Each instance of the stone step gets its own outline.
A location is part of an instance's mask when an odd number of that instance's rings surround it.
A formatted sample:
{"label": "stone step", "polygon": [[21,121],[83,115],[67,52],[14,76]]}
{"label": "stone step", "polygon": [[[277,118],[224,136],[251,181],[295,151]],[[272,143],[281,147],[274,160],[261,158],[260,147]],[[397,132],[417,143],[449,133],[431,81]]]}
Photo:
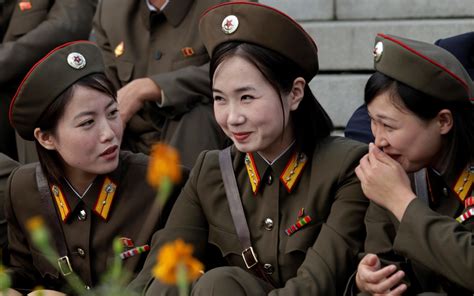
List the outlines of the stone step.
{"label": "stone step", "polygon": [[474,5],[472,0],[289,0],[259,0],[260,3],[272,6],[286,13],[299,21],[320,20],[364,20],[387,19],[409,19],[432,18],[465,18],[474,17]]}
{"label": "stone step", "polygon": [[[402,19],[425,18],[465,18],[474,16],[474,4],[472,0],[336,0],[335,9],[336,13],[335,18],[339,20],[348,19]],[[298,8],[303,11],[306,8]],[[298,9],[292,8],[296,11]]]}
{"label": "stone step", "polygon": [[331,118],[336,127],[344,127],[352,114],[363,102],[364,87],[370,75],[355,74],[351,75],[334,75],[322,74],[316,76],[310,83],[309,85],[313,93]]}
{"label": "stone step", "polygon": [[259,3],[265,4],[276,8],[284,12],[299,21],[320,20],[333,20],[335,17],[334,13],[334,9],[335,5],[333,0],[259,0]]}
{"label": "stone step", "polygon": [[314,22],[302,23],[303,26],[315,40],[319,48],[320,70],[338,71],[371,70],[373,67],[372,48],[376,34],[380,32],[424,41],[432,43],[438,39],[460,34],[474,30],[474,18],[472,19],[415,20],[389,21],[346,21]]}

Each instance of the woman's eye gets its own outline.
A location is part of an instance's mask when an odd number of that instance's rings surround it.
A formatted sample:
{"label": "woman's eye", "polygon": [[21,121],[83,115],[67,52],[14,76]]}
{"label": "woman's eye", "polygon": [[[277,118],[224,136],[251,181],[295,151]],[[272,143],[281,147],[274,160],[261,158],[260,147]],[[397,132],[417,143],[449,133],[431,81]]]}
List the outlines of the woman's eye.
{"label": "woman's eye", "polygon": [[222,101],[223,99],[223,97],[219,96],[214,96],[214,101]]}
{"label": "woman's eye", "polygon": [[86,121],[85,121],[79,124],[80,127],[87,127],[93,124],[94,122],[95,121],[91,119]]}
{"label": "woman's eye", "polygon": [[109,113],[109,117],[114,118],[117,116],[118,116],[119,110],[117,109],[115,109],[110,112]]}
{"label": "woman's eye", "polygon": [[249,100],[253,99],[253,97],[249,95],[243,95],[241,98],[241,100]]}

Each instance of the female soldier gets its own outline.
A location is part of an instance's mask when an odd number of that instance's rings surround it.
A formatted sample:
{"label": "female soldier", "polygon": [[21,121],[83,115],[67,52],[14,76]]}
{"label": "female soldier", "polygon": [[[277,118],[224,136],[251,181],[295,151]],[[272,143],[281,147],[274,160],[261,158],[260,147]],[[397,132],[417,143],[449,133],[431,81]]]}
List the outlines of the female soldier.
{"label": "female soldier", "polygon": [[[202,295],[260,295],[266,293],[292,295],[334,295],[342,293],[341,288],[354,266],[356,252],[360,249],[364,237],[363,218],[367,205],[354,172],[355,167],[366,149],[363,145],[349,140],[329,136],[332,126],[330,119],[312,94],[307,84],[315,75],[318,69],[317,48],[310,36],[292,19],[271,7],[249,2],[230,2],[210,8],[203,16],[200,22],[201,37],[211,56],[210,74],[214,99],[214,110],[217,122],[234,143],[230,150],[204,152],[200,156],[190,178],[173,209],[165,228],[154,236],[153,251],[172,239],[181,238],[194,245],[197,257],[207,263],[207,270],[211,267],[210,259],[221,266],[207,272],[195,283],[192,293]],[[150,253],[143,271],[130,286],[141,290],[151,278],[150,272],[156,257]],[[164,294],[165,285],[156,280],[148,288],[148,295]],[[236,181],[236,188],[222,183]]]}
{"label": "female soldier", "polygon": [[[473,218],[474,212],[472,195],[474,146],[474,114],[471,102],[473,87],[470,77],[456,58],[442,48],[426,43],[388,35],[378,34],[374,51],[376,72],[368,81],[365,92],[365,100],[368,106],[375,143],[370,145],[369,153],[363,157],[356,171],[365,194],[372,201],[366,216],[367,233],[366,248],[367,254],[359,264],[356,281],[359,290],[373,294],[386,294],[397,295],[405,292],[410,295],[423,292],[444,293],[451,295],[472,295],[474,288],[472,273],[474,264]],[[416,172],[413,177],[414,191],[407,174]]]}
{"label": "female soldier", "polygon": [[[146,233],[140,233],[146,223],[155,194],[153,189],[145,183],[148,157],[143,155],[119,152],[123,128],[117,106],[114,88],[104,75],[104,68],[100,51],[95,45],[89,42],[74,42],[60,46],[48,54],[30,70],[17,91],[10,108],[10,121],[20,135],[27,140],[35,140],[40,163],[23,166],[13,172],[9,180],[6,203],[12,283],[13,288],[25,291],[39,285],[49,289],[64,290],[65,277],[74,271],[88,287],[94,286],[107,268],[107,264],[114,256],[112,241],[115,237],[121,237],[125,246],[131,248],[145,245],[158,225],[157,220],[148,222],[154,226]],[[54,245],[60,257],[58,261],[59,269],[49,264],[46,258],[32,243],[25,227],[27,220],[36,215],[42,216],[52,230]],[[138,271],[143,263],[139,263],[140,255],[125,259],[124,264],[132,273]],[[126,258],[131,252],[123,253],[121,257]]]}

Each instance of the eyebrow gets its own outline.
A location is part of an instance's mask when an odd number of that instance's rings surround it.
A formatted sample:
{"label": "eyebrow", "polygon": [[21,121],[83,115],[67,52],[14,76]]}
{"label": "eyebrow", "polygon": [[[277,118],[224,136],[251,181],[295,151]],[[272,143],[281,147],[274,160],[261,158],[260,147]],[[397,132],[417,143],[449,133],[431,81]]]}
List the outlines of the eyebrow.
{"label": "eyebrow", "polygon": [[[257,90],[253,87],[249,86],[243,86],[245,87],[241,87],[234,90],[231,92],[238,93],[249,91],[255,91]],[[223,93],[224,92],[218,89],[214,88],[212,88],[213,92]]]}
{"label": "eyebrow", "polygon": [[373,116],[369,111],[368,114],[370,119],[374,119],[375,118],[380,120],[381,119],[390,121],[395,122],[396,120],[387,116],[382,114],[377,114],[379,115]]}
{"label": "eyebrow", "polygon": [[[96,111],[83,111],[85,112],[81,112],[75,116],[74,116],[73,120],[77,119],[81,117],[89,115],[93,115],[96,114]],[[107,109],[111,106],[117,102],[112,98],[111,98],[110,102],[106,105],[105,109]]]}

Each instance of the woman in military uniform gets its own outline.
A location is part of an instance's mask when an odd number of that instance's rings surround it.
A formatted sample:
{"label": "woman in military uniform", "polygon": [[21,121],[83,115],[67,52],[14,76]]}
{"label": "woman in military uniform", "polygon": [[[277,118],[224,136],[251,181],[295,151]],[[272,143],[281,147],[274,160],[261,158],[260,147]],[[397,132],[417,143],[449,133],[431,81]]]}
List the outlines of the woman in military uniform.
{"label": "woman in military uniform", "polygon": [[[13,172],[8,182],[5,205],[8,228],[12,288],[25,292],[37,286],[66,292],[65,279],[72,272],[76,273],[88,288],[97,284],[100,276],[107,270],[108,264],[115,256],[112,244],[114,238],[121,237],[125,249],[121,256],[127,269],[135,273],[141,268],[145,256],[131,256],[130,249],[141,247],[141,251],[148,249],[148,242],[152,234],[161,224],[159,212],[151,212],[155,194],[153,189],[145,182],[148,159],[145,155],[120,151],[123,128],[118,111],[115,90],[104,74],[104,67],[100,51],[93,43],[83,41],[64,44],[52,51],[31,69],[20,86],[10,108],[10,120],[15,129],[25,140],[35,140],[40,162],[23,166]],[[52,232],[53,245],[58,253],[57,266],[50,265],[46,258],[32,242],[26,226],[28,219],[40,215]]]}
{"label": "woman in military uniform", "polygon": [[357,252],[361,250],[365,232],[362,222],[368,203],[362,192],[354,170],[367,147],[354,141],[330,136],[332,123],[309,89],[308,83],[318,72],[317,46],[311,38],[293,19],[270,7],[250,2],[234,2],[213,7],[204,14],[200,22],[201,37],[211,57],[210,74],[213,91],[215,116],[219,125],[235,144],[227,150],[202,152],[190,178],[173,209],[165,228],[154,236],[152,250],[142,271],[130,287],[139,290],[147,289],[147,295],[162,295],[168,287],[156,280],[152,280],[151,271],[156,259],[155,253],[164,243],[180,238],[194,245],[195,255],[206,264],[205,274],[193,285],[192,295],[262,295],[267,293],[293,295],[340,295],[348,277],[355,268]]}
{"label": "woman in military uniform", "polygon": [[[355,279],[359,290],[371,294],[414,295],[420,293],[459,295],[473,295],[474,285],[472,274],[474,263],[473,223],[474,209],[473,185],[474,177],[474,116],[472,102],[474,88],[470,77],[455,57],[442,48],[426,43],[389,35],[379,34],[376,38],[374,56],[376,73],[371,76],[365,88],[365,100],[368,106],[375,143],[370,145],[369,152],[361,161],[356,172],[361,181],[363,191],[371,201],[366,217],[367,235],[365,250],[368,254],[361,260]],[[407,173],[413,173],[411,183]]]}

